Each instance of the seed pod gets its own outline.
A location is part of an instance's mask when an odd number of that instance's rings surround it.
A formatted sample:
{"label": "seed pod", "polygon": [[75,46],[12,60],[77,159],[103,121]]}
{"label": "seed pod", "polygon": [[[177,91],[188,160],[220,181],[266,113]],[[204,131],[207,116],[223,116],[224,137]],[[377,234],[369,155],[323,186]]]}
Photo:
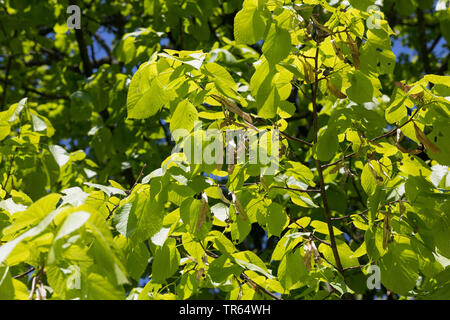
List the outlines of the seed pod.
{"label": "seed pod", "polygon": [[379,168],[381,172],[387,179],[388,180],[390,180],[390,177],[384,170],[381,163],[377,160],[376,160],[379,166]]}
{"label": "seed pod", "polygon": [[330,174],[334,174],[338,172],[342,167],[344,163],[344,159],[341,159],[341,161],[339,161],[336,165],[330,172]]}
{"label": "seed pod", "polygon": [[314,82],[315,80],[313,68],[306,59],[301,61],[303,65],[304,69],[305,80],[306,80],[309,82]]}
{"label": "seed pod", "polygon": [[383,249],[386,249],[388,245],[391,241],[391,233],[392,229],[391,222],[392,215],[389,209],[388,211],[385,215],[383,227]]}
{"label": "seed pod", "polygon": [[331,43],[334,50],[337,56],[340,60],[345,61],[345,59],[343,55],[341,50],[340,49],[337,45],[334,39],[331,39]]}
{"label": "seed pod", "polygon": [[335,87],[332,83],[332,82],[327,79],[327,86],[331,93],[337,98],[342,99],[346,99],[347,97],[347,96]]}
{"label": "seed pod", "polygon": [[313,21],[315,26],[324,32],[330,34],[332,33],[332,31],[318,22],[314,17],[315,16],[311,16],[312,21]]}
{"label": "seed pod", "polygon": [[39,281],[39,284],[37,288],[36,289],[36,300],[47,300],[47,295],[46,290],[43,283]]}
{"label": "seed pod", "polygon": [[406,209],[404,204],[401,200],[399,203],[399,208],[400,216],[399,221],[402,221],[402,219]]}
{"label": "seed pod", "polygon": [[234,205],[237,212],[243,221],[246,221],[247,219],[245,213],[245,211],[243,207],[235,195],[233,194]]}
{"label": "seed pod", "polygon": [[206,193],[202,193],[201,207],[200,208],[197,223],[196,228],[196,232],[199,232],[204,223],[207,219],[207,212],[209,208],[208,203],[208,199]]}
{"label": "seed pod", "polygon": [[303,263],[306,267],[307,271],[310,271],[312,266],[312,259],[314,259],[314,262],[317,263],[320,261],[320,255],[313,241],[310,240],[304,244],[304,254]]}
{"label": "seed pod", "polygon": [[269,190],[266,180],[263,175],[261,175],[261,179],[260,180],[261,184],[266,191],[267,192],[269,192]]}
{"label": "seed pod", "polygon": [[311,260],[312,252],[310,248],[309,242],[306,242],[304,246],[304,253],[303,264],[305,265],[308,272],[311,270]]}
{"label": "seed pod", "polygon": [[253,122],[251,117],[250,115],[239,108],[238,105],[230,100],[218,95],[217,95],[212,94],[211,97],[220,103],[227,109],[232,112],[236,114],[249,123]]}
{"label": "seed pod", "polygon": [[371,165],[371,161],[369,161],[368,164],[368,166],[370,170],[376,181],[377,185],[382,186],[383,184],[383,178],[382,178],[379,176],[377,174],[372,164]]}
{"label": "seed pod", "polygon": [[415,123],[413,123],[415,132],[417,138],[427,149],[436,154],[438,154],[440,153],[440,149],[429,140],[425,133],[420,130]]}
{"label": "seed pod", "polygon": [[197,283],[204,274],[204,268],[200,268],[197,272],[196,277],[196,278]]}
{"label": "seed pod", "polygon": [[347,42],[346,42],[350,50],[352,57],[354,66],[356,70],[359,70],[360,68],[360,56],[356,41],[352,38],[350,34],[347,31]]}

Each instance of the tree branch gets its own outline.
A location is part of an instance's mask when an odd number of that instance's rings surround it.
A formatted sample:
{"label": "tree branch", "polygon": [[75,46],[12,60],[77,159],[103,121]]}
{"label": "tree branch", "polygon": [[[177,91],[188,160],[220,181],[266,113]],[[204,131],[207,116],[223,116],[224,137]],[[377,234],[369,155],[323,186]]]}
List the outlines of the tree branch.
{"label": "tree branch", "polygon": [[[330,239],[331,247],[338,271],[344,277],[344,273],[337,248],[331,217],[331,213],[328,204],[326,193],[324,180],[323,176],[322,167],[319,159],[315,159],[319,180],[322,200],[326,218]],[[319,47],[317,47],[315,57],[315,68],[314,72],[315,76],[315,80],[313,90],[313,112],[314,134],[314,144],[316,144],[318,139],[318,117],[317,94],[319,84],[318,77],[318,71]]]}
{"label": "tree branch", "polygon": [[93,33],[93,36],[95,39],[105,51],[109,58],[111,64],[113,60],[113,59],[111,50],[107,44],[106,43],[104,39],[100,37],[101,36],[97,33]]}
{"label": "tree branch", "polygon": [[432,52],[435,48],[437,44],[438,44],[442,37],[442,33],[439,33],[439,34],[434,41],[428,50],[429,53],[433,53]]}
{"label": "tree branch", "polygon": [[11,66],[12,62],[12,58],[11,55],[8,59],[7,66],[6,65],[5,79],[3,89],[3,93],[2,104],[5,108],[6,106],[7,98],[8,84],[8,80]]}
{"label": "tree branch", "polygon": [[423,66],[426,73],[429,74],[433,73],[430,65],[429,56],[429,51],[427,47],[427,41],[425,25],[425,20],[424,13],[422,9],[418,8],[416,11],[418,22],[417,26],[419,35],[419,42],[420,54]]}
{"label": "tree branch", "polygon": [[303,144],[309,147],[312,147],[313,145],[313,144],[304,140],[288,135],[283,132],[280,131],[280,135],[281,134],[286,138],[290,140],[298,142]]}
{"label": "tree branch", "polygon": [[[144,164],[140,171],[139,175],[135,181],[135,182],[132,187],[128,190],[125,191],[128,197],[129,196],[137,185],[139,181],[143,175],[144,169],[146,168],[147,164]],[[105,220],[108,221],[111,217],[114,212],[120,205],[121,200],[119,200],[119,201],[110,211],[108,207],[107,208],[109,211],[109,213]]]}
{"label": "tree branch", "polygon": [[[88,77],[92,75],[92,69],[91,62],[89,58],[87,47],[84,38],[83,31],[80,29],[75,29],[75,34],[79,49],[80,53],[81,59],[83,62],[83,70],[86,77]],[[75,0],[71,0],[68,2],[72,5],[76,5],[76,1]]]}
{"label": "tree branch", "polygon": [[70,98],[66,96],[63,96],[51,94],[39,91],[33,88],[23,86],[23,88],[25,91],[34,93],[48,99],[63,100],[70,100]]}
{"label": "tree branch", "polygon": [[30,268],[30,269],[23,273],[15,276],[12,278],[17,279],[18,279],[23,277],[33,272],[34,270],[35,272],[35,268],[33,267]]}

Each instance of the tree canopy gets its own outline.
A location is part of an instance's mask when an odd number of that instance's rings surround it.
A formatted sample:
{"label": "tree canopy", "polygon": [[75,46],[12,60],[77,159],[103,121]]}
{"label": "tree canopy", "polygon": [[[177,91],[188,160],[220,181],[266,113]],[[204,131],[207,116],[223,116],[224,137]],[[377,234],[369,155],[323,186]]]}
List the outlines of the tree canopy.
{"label": "tree canopy", "polygon": [[[377,296],[392,299],[450,299],[450,94],[449,61],[450,15],[449,0],[360,0],[338,1],[314,0],[83,0],[0,0],[0,299],[372,299]],[[71,5],[80,8],[79,27],[72,28],[67,20],[77,18],[77,11],[67,10]]]}

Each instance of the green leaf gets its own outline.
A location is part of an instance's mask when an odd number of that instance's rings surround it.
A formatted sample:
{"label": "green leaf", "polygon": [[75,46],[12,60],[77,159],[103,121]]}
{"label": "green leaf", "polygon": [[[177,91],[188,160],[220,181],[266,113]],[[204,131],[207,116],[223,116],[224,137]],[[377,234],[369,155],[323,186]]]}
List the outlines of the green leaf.
{"label": "green leaf", "polygon": [[[401,238],[401,240],[396,240],[388,246],[388,249],[386,253],[382,258],[379,264],[381,275],[381,282],[387,289],[392,291],[401,295],[408,295],[409,291],[415,287],[419,274],[419,266],[416,254],[411,249],[409,240],[405,238]],[[391,271],[395,269],[395,273]]]}
{"label": "green leaf", "polygon": [[[314,228],[317,232],[324,234],[329,235],[329,232],[327,223],[317,220],[315,220],[310,223],[310,226]],[[337,235],[343,234],[342,233],[342,231],[341,231],[335,227],[333,227],[334,234]]]}
{"label": "green leaf", "polygon": [[364,74],[360,71],[356,70],[350,74],[349,80],[351,85],[346,91],[348,98],[356,103],[361,104],[367,102],[372,102],[374,95],[374,90],[373,85],[369,77]]}
{"label": "green leaf", "polygon": [[289,290],[295,286],[297,282],[301,281],[307,274],[306,267],[303,262],[303,258],[300,253],[299,248],[293,252],[288,252],[282,259],[279,266],[277,275],[280,282],[285,289]]}
{"label": "green leaf", "polygon": [[181,101],[177,106],[171,118],[170,123],[170,130],[173,134],[174,131],[178,129],[182,129],[186,130],[190,133],[194,128],[194,124],[198,119],[198,114],[197,110],[194,106],[190,101],[186,99]]}
{"label": "green leaf", "polygon": [[117,231],[125,237],[129,237],[135,230],[137,225],[137,221],[136,210],[131,210],[136,207],[132,201],[131,203],[127,203],[117,209],[114,215],[113,221],[114,221]]}
{"label": "green leaf", "polygon": [[225,255],[230,255],[237,251],[236,250],[236,249],[232,242],[224,235],[220,232],[215,230],[209,233],[208,238],[212,238],[214,243],[219,250]]}
{"label": "green leaf", "polygon": [[283,207],[279,204],[274,202],[273,201],[268,208],[268,212],[266,222],[267,220],[267,228],[269,233],[278,237],[282,234],[281,233],[287,225],[289,220],[288,217],[284,211]]}
{"label": "green leaf", "polygon": [[144,119],[154,115],[165,105],[170,101],[171,97],[169,93],[164,89],[158,77],[152,77],[150,74],[151,63],[147,63],[140,67],[139,69],[133,77],[129,86],[127,101],[128,119]]}
{"label": "green leaf", "polygon": [[102,191],[109,197],[110,197],[113,195],[119,195],[126,196],[127,194],[122,190],[114,187],[97,184],[86,182],[84,184],[90,187],[98,189]]}
{"label": "green leaf", "polygon": [[279,117],[285,119],[292,117],[295,113],[296,109],[295,105],[287,101],[281,101],[277,109],[277,115],[281,116]]}
{"label": "green leaf", "polygon": [[9,272],[9,267],[0,267],[0,300],[12,300],[14,297],[14,288],[12,278]]}
{"label": "green leaf", "polygon": [[217,89],[224,95],[230,97],[236,97],[236,94],[238,87],[234,80],[228,71],[223,67],[218,64],[214,63],[205,63],[202,68],[203,73],[212,78]]}
{"label": "green leaf", "polygon": [[336,153],[338,148],[339,144],[338,136],[335,127],[328,127],[318,138],[317,144],[315,148],[317,158],[322,161],[328,161],[332,159]]}
{"label": "green leaf", "polygon": [[150,256],[150,253],[145,243],[140,243],[136,245],[128,245],[126,253],[126,259],[125,266],[131,277],[136,280],[139,280],[147,268]]}
{"label": "green leaf", "polygon": [[163,206],[167,199],[167,190],[163,189],[162,179],[156,178],[151,181],[150,193],[148,189],[142,190],[136,193],[136,197],[131,201],[132,207],[127,220],[123,219],[124,222],[127,221],[125,232],[125,235],[130,236],[133,242],[141,242],[150,238],[159,232],[163,226],[163,220],[165,213],[163,209]]}
{"label": "green leaf", "polygon": [[[337,239],[336,241],[337,249],[339,253],[339,257],[343,268],[347,268],[354,267],[360,265],[359,261],[354,255],[353,251],[350,248],[346,243],[342,241]],[[321,242],[318,249],[324,256],[327,260],[331,262],[335,267],[336,265],[335,259],[331,247],[322,243]]]}
{"label": "green leaf", "polygon": [[78,211],[69,215],[64,221],[64,222],[60,228],[54,240],[55,241],[64,237],[68,235],[82,227],[87,221],[90,218],[91,214],[87,212],[83,211]]}
{"label": "green leaf", "polygon": [[14,214],[14,223],[2,232],[6,235],[13,234],[17,232],[26,227],[32,226],[36,224],[41,221],[47,215],[54,210],[57,204],[61,197],[59,194],[50,194],[40,199],[34,203],[24,211],[18,212]]}
{"label": "green leaf", "polygon": [[90,273],[86,279],[87,285],[87,289],[84,298],[88,300],[120,300],[124,299],[125,295],[122,289],[116,286],[109,282],[107,278],[97,273]]}
{"label": "green leaf", "polygon": [[158,283],[162,283],[176,272],[180,263],[180,255],[176,247],[176,241],[172,238],[168,238],[162,247],[157,247],[155,252],[153,261],[152,266],[152,281]]}
{"label": "green leaf", "polygon": [[258,0],[246,0],[243,5],[243,9],[237,13],[234,22],[234,36],[237,43],[249,44],[253,44],[257,42],[263,38],[265,32],[267,20],[265,11],[261,7]]}
{"label": "green leaf", "polygon": [[0,265],[6,260],[9,255],[19,243],[26,239],[37,236],[47,228],[47,227],[60,212],[59,210],[56,210],[46,216],[37,226],[30,229],[14,239],[8,242],[0,247]]}
{"label": "green leaf", "polygon": [[349,0],[351,6],[362,11],[367,11],[368,7],[374,4],[375,0]]}
{"label": "green leaf", "polygon": [[265,276],[270,279],[274,279],[275,277],[269,273],[267,268],[264,264],[263,262],[257,255],[250,251],[242,251],[244,252],[240,252],[233,255],[233,261],[234,261],[240,266],[247,270],[249,270],[257,272]]}
{"label": "green leaf", "polygon": [[291,40],[289,31],[285,29],[278,27],[276,23],[272,23],[265,40],[262,50],[264,54],[267,59],[271,64],[275,64],[285,59],[289,55],[291,48]]}

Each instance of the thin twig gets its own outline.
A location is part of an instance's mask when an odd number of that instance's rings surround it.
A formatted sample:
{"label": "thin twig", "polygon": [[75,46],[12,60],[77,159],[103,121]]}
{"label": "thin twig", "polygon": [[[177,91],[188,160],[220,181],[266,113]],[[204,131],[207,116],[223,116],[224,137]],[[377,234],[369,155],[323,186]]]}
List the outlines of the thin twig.
{"label": "thin twig", "polygon": [[[318,237],[313,233],[311,232],[310,236],[321,243],[325,244],[326,245],[330,246],[332,245],[328,242],[323,240]],[[299,225],[297,221],[293,221],[293,223],[297,225],[303,233],[304,232],[309,232],[309,231],[305,229],[305,228],[300,225]]]}
{"label": "thin twig", "polygon": [[145,164],[143,165],[137,179],[136,180],[134,184],[130,190],[127,192],[126,190],[126,193],[131,194],[131,193],[138,183],[141,178],[142,178],[144,171],[145,167],[146,169],[147,164],[143,163]]}
{"label": "thin twig", "polygon": [[113,60],[112,55],[111,49],[109,47],[103,38],[97,33],[94,33],[92,34],[95,39],[105,51],[108,56],[111,62]]}
{"label": "thin twig", "polygon": [[35,268],[33,267],[30,268],[30,269],[23,273],[15,276],[12,278],[17,279],[18,279],[23,277],[33,272],[34,270],[35,272]]}
{"label": "thin twig", "polygon": [[364,265],[357,265],[359,266],[355,266],[344,268],[344,271],[358,269],[364,268],[366,266]]}
{"label": "thin twig", "polygon": [[[385,138],[389,137],[393,135],[397,132],[397,130],[402,128],[409,123],[414,120],[414,118],[417,114],[422,108],[423,107],[418,107],[415,111],[407,121],[401,125],[389,131],[388,132],[376,137],[369,140],[370,143],[375,142],[384,138]],[[342,160],[342,158],[332,163],[321,165],[322,169],[323,169],[339,164]],[[345,160],[354,156],[358,153],[354,152],[344,156],[344,160]]]}
{"label": "thin twig", "polygon": [[[137,179],[135,181],[134,185],[130,189],[125,191],[128,197],[132,192],[138,183],[141,178],[143,174],[144,169],[146,168],[146,164],[144,164]],[[111,217],[114,211],[119,207],[121,200],[119,200],[119,201],[110,211],[108,208],[109,212],[109,213],[107,217],[106,216],[106,221],[108,221]]]}
{"label": "thin twig", "polygon": [[334,221],[338,220],[342,220],[353,217],[354,216],[363,216],[367,219],[368,218],[364,216],[369,210],[370,209],[367,209],[363,211],[358,213],[355,213],[340,217],[334,217],[330,219]]}
{"label": "thin twig", "polygon": [[244,271],[240,274],[240,278],[244,280],[249,283],[250,287],[251,287],[256,291],[261,291],[275,300],[283,300],[282,298],[277,296],[271,292],[266,289],[255,282],[245,274],[245,271]]}
{"label": "thin twig", "polygon": [[50,99],[61,100],[69,100],[71,99],[67,96],[56,95],[43,92],[36,90],[36,89],[24,86],[23,85],[23,89],[26,91],[28,91],[36,94],[39,95],[44,98]]}
{"label": "thin twig", "polygon": [[[356,213],[350,214],[345,216],[332,218],[332,220],[342,220],[353,217],[354,216],[358,216],[358,215],[362,216],[367,220],[368,220],[367,217],[364,216],[368,211],[369,213],[369,209],[365,209],[365,210],[358,213]],[[402,200],[402,199],[400,200],[392,201],[385,204],[383,206],[393,205],[394,204],[402,202],[408,203],[408,201],[406,200]]]}
{"label": "thin twig", "polygon": [[293,188],[282,186],[273,186],[269,188],[282,189],[292,191],[302,192],[305,193],[319,193],[322,191],[318,189],[301,189]]}
{"label": "thin twig", "polygon": [[280,135],[281,134],[288,139],[294,141],[301,143],[309,147],[312,147],[313,145],[313,144],[304,140],[288,135],[285,133],[280,131]]}

